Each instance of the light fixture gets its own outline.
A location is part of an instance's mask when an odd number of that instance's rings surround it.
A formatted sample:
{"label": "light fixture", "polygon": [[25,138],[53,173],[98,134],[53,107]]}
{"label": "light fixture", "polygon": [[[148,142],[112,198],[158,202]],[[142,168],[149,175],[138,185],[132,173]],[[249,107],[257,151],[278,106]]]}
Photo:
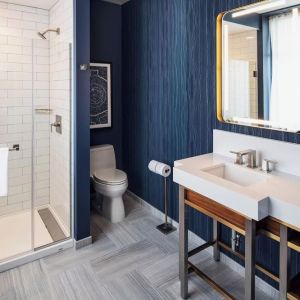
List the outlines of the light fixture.
{"label": "light fixture", "polygon": [[294,8],[292,11],[293,17],[298,17],[299,15],[299,8],[297,7],[298,8]]}
{"label": "light fixture", "polygon": [[234,18],[247,15],[249,14],[256,13],[266,10],[278,7],[285,4],[287,2],[284,0],[280,0],[276,1],[268,1],[268,3],[257,5],[250,7],[240,11],[236,12],[232,14],[232,18]]}

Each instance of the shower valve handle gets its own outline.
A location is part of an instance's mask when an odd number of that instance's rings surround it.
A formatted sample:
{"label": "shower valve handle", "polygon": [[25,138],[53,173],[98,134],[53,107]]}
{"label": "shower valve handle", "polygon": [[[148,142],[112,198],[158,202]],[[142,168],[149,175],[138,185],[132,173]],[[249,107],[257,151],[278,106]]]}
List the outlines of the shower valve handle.
{"label": "shower valve handle", "polygon": [[50,124],[51,128],[51,133],[53,131],[53,127],[57,127],[55,128],[60,127],[61,127],[61,122],[55,122]]}

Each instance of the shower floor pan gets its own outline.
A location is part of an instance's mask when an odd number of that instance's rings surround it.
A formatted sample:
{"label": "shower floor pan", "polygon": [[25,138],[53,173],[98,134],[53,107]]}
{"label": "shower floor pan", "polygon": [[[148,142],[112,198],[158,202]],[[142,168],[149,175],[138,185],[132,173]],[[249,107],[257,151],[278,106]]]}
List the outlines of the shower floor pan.
{"label": "shower floor pan", "polygon": [[31,215],[31,210],[25,210],[3,216],[0,216],[0,261],[31,251],[33,240],[34,242],[34,248],[38,248],[66,238],[64,233],[58,224],[48,207],[42,207],[34,209],[34,239],[32,236],[32,229],[31,224],[32,220]]}

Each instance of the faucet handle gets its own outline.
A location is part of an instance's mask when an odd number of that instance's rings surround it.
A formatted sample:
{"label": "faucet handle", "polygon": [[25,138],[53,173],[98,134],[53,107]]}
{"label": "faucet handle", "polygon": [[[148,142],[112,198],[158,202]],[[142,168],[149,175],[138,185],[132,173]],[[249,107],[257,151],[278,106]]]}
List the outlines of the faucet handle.
{"label": "faucet handle", "polygon": [[276,161],[265,158],[264,160],[263,158],[262,169],[262,170],[268,173],[270,173],[274,170],[274,166],[278,163]]}
{"label": "faucet handle", "polygon": [[243,157],[243,153],[240,151],[231,151],[229,152],[236,155],[236,159],[235,164],[242,165],[244,164]]}
{"label": "faucet handle", "polygon": [[236,161],[235,163],[239,165],[243,165],[244,164],[243,157],[246,156],[248,157],[247,166],[247,167],[252,168],[256,168],[256,150],[248,149],[249,150],[237,151],[230,151],[230,153],[236,154]]}

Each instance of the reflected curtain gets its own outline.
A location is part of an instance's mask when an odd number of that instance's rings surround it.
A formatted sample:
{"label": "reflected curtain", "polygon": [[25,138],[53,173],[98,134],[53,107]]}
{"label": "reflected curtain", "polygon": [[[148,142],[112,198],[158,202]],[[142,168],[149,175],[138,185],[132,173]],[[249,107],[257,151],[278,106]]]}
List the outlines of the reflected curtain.
{"label": "reflected curtain", "polygon": [[300,31],[300,17],[298,9],[293,9],[292,13],[278,15],[269,18],[269,24],[272,52],[272,79],[270,101],[270,121],[282,127],[286,127],[287,129],[296,131],[300,130],[300,120],[299,116],[300,108],[300,83],[299,79],[300,61],[300,41],[299,37]]}

